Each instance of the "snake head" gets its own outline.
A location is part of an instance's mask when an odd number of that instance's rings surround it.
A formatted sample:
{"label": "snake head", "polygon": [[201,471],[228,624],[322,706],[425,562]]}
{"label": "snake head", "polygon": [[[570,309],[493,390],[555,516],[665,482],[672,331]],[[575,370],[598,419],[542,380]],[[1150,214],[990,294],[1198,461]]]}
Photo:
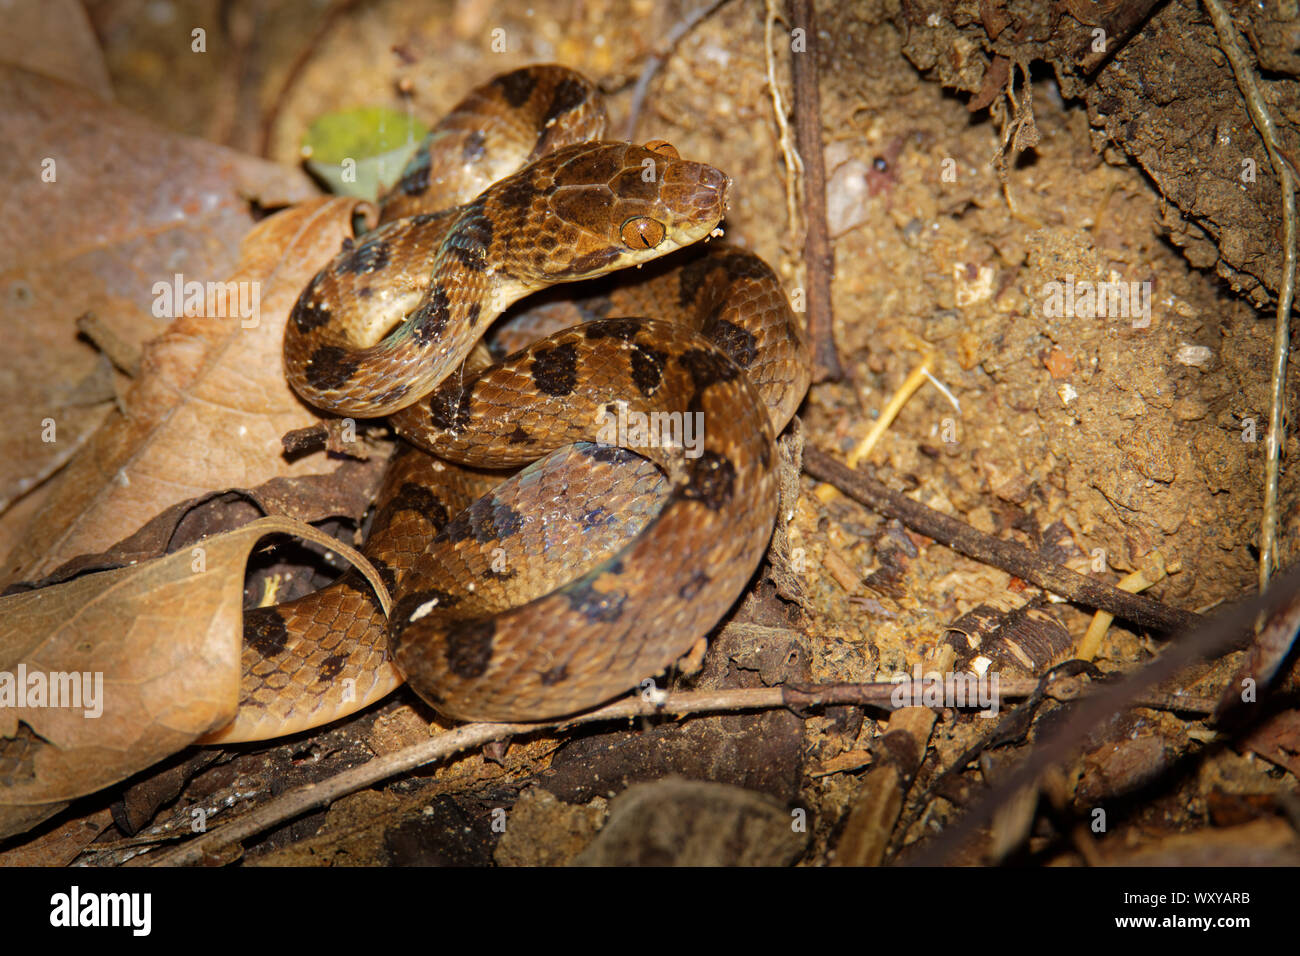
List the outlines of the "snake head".
{"label": "snake head", "polygon": [[497,221],[513,223],[505,269],[520,285],[535,287],[589,278],[646,262],[704,238],[716,228],[725,213],[728,177],[710,165],[682,160],[670,145],[656,141],[645,146],[611,142],[591,142],[563,148],[545,157],[484,193],[487,208]]}

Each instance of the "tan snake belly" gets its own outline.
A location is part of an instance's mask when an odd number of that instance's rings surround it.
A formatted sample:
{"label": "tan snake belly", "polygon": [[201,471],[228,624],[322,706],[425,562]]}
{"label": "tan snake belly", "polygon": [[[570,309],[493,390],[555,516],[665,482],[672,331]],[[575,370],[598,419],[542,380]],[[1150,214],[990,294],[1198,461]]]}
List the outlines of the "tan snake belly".
{"label": "tan snake belly", "polygon": [[[305,401],[342,416],[388,417],[409,443],[389,467],[365,550],[396,599],[390,621],[357,572],[299,601],[246,613],[240,716],[210,741],[255,739],[312,727],[363,707],[405,679],[438,710],[460,719],[537,720],[590,708],[658,673],[709,631],[740,594],[763,556],[777,513],[774,436],[792,416],[809,383],[809,356],[803,331],[770,267],[749,252],[715,243],[662,259],[615,287],[601,280],[572,306],[543,303],[494,333],[511,355],[490,363],[479,343],[492,320],[529,293],[654,261],[711,234],[724,214],[727,177],[657,141],[644,146],[600,141],[604,112],[592,84],[565,68],[542,66],[507,73],[471,93],[433,132],[383,205],[383,225],[346,247],[304,290],[286,326],[285,373]],[[488,470],[527,465],[509,478]]]}

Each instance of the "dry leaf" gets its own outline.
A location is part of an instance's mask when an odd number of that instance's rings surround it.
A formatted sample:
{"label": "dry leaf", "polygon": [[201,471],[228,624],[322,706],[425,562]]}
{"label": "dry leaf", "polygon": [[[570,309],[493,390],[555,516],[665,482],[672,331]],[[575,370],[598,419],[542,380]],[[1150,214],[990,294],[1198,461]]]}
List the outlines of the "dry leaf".
{"label": "dry leaf", "polygon": [[0,64],[8,64],[83,87],[105,101],[112,102],[113,92],[108,69],[83,5],[77,0],[20,0],[4,5],[4,30],[0,32]]}
{"label": "dry leaf", "polygon": [[285,432],[317,423],[318,417],[293,394],[282,373],[281,346],[284,322],[301,289],[352,233],[353,200],[313,200],[272,216],[258,225],[244,241],[241,267],[230,279],[256,289],[260,307],[255,323],[238,318],[182,317],[145,349],[140,378],[76,457],[52,480],[46,504],[10,555],[0,581],[38,580],[75,556],[102,551],[131,534],[168,507],[206,493],[233,488],[254,488],[276,477],[295,477],[332,472],[337,464],[321,452],[289,462],[282,456],[280,438]]}
{"label": "dry leaf", "polygon": [[[68,866],[106,829],[113,824],[111,812],[107,809],[101,808],[81,817],[70,819],[27,843],[22,844],[0,853],[0,868],[23,866]],[[5,832],[4,810],[11,808],[0,808],[0,832]],[[29,808],[12,808],[24,811]]]}
{"label": "dry leaf", "polygon": [[[389,599],[372,567],[358,553],[308,525],[280,518],[265,518],[229,533],[203,540],[200,552],[185,550],[151,561],[0,599],[0,739],[0,809],[58,803],[106,787],[150,766],[233,719],[238,703],[244,574],[248,555],[258,540],[272,532],[287,532],[327,545],[358,565],[375,587],[386,613]],[[54,687],[49,675],[77,675],[81,692],[75,706],[32,706],[33,674],[46,675],[45,684]],[[4,697],[26,687],[27,702]],[[7,821],[0,814],[0,838],[16,831],[1,829]],[[73,688],[70,676],[62,687]]]}
{"label": "dry leaf", "polygon": [[[5,328],[6,363],[0,378],[0,403],[10,410],[0,431],[0,512],[44,480],[71,457],[108,412],[112,378],[101,355],[77,336],[76,319],[89,310],[131,348],[164,331],[170,319],[154,316],[155,283],[180,275],[202,282],[224,278],[237,262],[239,243],[254,220],[247,199],[256,196],[266,205],[306,198],[316,192],[302,173],[160,129],[142,118],[106,104],[89,91],[11,66],[0,65],[0,180],[5,183],[0,206],[0,327]],[[21,532],[6,522],[0,540],[6,551]]]}

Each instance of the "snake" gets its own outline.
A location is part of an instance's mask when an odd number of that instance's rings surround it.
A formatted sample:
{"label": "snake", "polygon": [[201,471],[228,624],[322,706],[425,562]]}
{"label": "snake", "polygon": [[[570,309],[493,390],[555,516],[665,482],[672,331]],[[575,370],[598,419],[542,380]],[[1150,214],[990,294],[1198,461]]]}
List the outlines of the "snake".
{"label": "snake", "polygon": [[763,559],[777,516],[777,436],[792,418],[810,383],[808,337],[771,266],[744,248],[712,241],[725,214],[731,180],[709,164],[686,160],[665,140],[636,144],[602,139],[607,119],[600,92],[587,77],[559,65],[535,65],[499,75],[474,90],[431,130],[380,204],[377,226],[351,239],[301,292],[286,322],[282,358],[288,382],[305,403],[337,417],[386,418],[401,439],[378,491],[364,551],[394,599],[389,615],[358,570],[296,601],[245,611],[239,710],[233,722],[207,738],[212,743],[264,739],[315,727],[355,712],[405,682],[438,712],[458,721],[541,721],[587,710],[645,684],[689,651],[732,607]]}

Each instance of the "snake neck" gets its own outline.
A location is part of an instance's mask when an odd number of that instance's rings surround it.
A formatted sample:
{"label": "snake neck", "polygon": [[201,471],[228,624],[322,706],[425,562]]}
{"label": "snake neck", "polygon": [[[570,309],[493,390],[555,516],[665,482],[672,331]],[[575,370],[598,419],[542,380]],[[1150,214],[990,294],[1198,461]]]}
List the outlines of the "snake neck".
{"label": "snake neck", "polygon": [[495,230],[481,199],[465,206],[442,241],[433,265],[429,288],[408,325],[411,334],[418,339],[428,342],[438,338],[450,338],[459,346],[463,337],[470,337],[470,347],[493,320],[519,299],[535,290],[496,264],[492,255]]}

